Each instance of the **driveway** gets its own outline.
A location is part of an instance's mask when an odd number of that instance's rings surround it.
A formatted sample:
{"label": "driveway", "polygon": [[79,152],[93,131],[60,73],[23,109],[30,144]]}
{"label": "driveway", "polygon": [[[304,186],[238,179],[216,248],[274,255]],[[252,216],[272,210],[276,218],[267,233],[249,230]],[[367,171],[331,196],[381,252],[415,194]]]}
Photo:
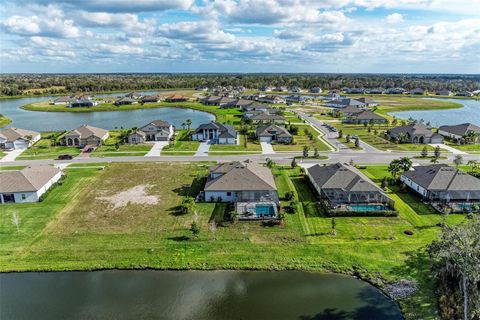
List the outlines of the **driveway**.
{"label": "driveway", "polygon": [[453,153],[454,154],[458,154],[463,155],[468,154],[468,153],[454,148],[448,145],[444,144],[430,144],[430,146],[434,147],[434,148],[438,146],[443,149],[445,149]]}
{"label": "driveway", "polygon": [[6,162],[13,161],[27,149],[15,149],[11,151],[5,151],[6,155],[1,159],[0,158],[0,162]]}
{"label": "driveway", "polygon": [[270,142],[260,142],[262,150],[262,154],[275,154],[275,151],[274,151],[272,146]]}
{"label": "driveway", "polygon": [[209,141],[200,143],[195,155],[196,156],[208,156],[208,154],[210,147],[210,142]]}
{"label": "driveway", "polygon": [[161,150],[166,146],[168,146],[169,142],[167,141],[156,141],[151,149],[145,156],[145,157],[160,156]]}

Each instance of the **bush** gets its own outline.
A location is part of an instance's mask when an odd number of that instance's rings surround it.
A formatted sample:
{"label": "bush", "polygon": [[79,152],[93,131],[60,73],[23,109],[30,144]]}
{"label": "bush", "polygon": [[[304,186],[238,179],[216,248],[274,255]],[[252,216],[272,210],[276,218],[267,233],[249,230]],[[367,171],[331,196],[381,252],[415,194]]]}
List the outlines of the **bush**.
{"label": "bush", "polygon": [[287,191],[286,193],[285,191],[284,199],[288,201],[292,200],[293,198],[294,200],[295,195],[293,191]]}

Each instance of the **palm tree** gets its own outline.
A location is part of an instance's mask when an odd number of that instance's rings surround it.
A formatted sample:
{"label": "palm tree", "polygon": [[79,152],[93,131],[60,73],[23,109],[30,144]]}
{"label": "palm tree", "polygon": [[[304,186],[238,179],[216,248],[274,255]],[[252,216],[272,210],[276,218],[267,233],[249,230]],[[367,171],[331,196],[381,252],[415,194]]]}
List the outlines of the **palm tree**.
{"label": "palm tree", "polygon": [[184,130],[186,125],[186,124],[184,121],[181,125]]}
{"label": "palm tree", "polygon": [[191,127],[192,121],[189,119],[187,119],[186,122],[185,122],[188,128],[189,131],[190,129],[190,125]]}

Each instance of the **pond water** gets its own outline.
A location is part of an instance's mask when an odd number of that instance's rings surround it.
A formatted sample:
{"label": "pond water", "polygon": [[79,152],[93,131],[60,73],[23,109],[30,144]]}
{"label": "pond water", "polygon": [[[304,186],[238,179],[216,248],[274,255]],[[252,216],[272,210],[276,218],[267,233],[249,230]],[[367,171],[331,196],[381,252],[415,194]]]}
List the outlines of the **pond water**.
{"label": "pond water", "polygon": [[187,319],[204,320],[227,319],[299,319],[376,320],[403,319],[397,305],[372,286],[353,277],[290,271],[280,272],[225,271],[122,271],[28,273],[0,274],[0,319],[7,319],[155,319],[178,320]]}
{"label": "pond water", "polygon": [[432,100],[440,100],[459,103],[464,105],[464,107],[456,109],[436,110],[414,111],[406,111],[394,112],[388,113],[391,115],[401,119],[407,119],[412,118],[418,120],[422,119],[426,122],[430,122],[431,125],[437,128],[442,125],[454,125],[469,122],[480,126],[480,100],[466,99],[450,99],[432,98]]}
{"label": "pond water", "polygon": [[[53,99],[57,97],[33,97],[31,98],[9,99],[0,99],[0,113],[12,120],[11,126],[39,131],[48,131],[71,130],[83,124],[87,124],[107,129],[139,127],[146,124],[151,121],[159,119],[168,121],[178,127],[189,118],[192,122],[192,127],[196,127],[201,124],[216,119],[212,114],[191,109],[175,108],[157,108],[122,111],[100,112],[75,113],[63,112],[45,112],[31,111],[20,109],[20,106],[31,103]],[[108,96],[119,96],[124,95],[121,93],[98,95],[99,97]],[[154,92],[145,92],[145,94],[151,94]]]}

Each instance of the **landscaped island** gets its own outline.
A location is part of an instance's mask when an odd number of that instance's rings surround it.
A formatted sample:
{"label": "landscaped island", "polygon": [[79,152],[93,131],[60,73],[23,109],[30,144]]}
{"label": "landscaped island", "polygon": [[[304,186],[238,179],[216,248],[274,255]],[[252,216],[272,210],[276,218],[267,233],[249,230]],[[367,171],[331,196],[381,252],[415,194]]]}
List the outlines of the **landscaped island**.
{"label": "landscaped island", "polygon": [[6,117],[1,114],[0,115],[0,127],[1,127],[5,126],[11,122],[11,119],[10,119]]}

